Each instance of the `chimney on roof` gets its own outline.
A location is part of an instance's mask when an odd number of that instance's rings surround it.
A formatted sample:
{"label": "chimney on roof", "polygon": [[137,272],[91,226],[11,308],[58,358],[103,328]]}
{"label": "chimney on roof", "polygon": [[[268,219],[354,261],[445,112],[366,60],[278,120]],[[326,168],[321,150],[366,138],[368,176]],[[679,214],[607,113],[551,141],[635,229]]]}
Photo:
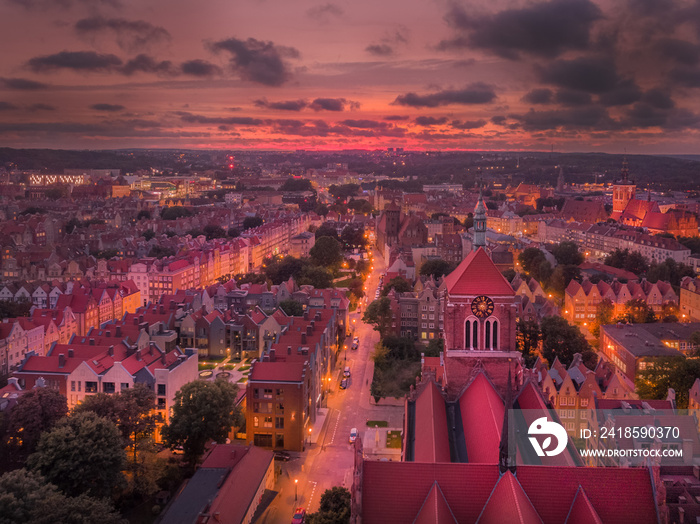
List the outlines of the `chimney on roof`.
{"label": "chimney on roof", "polygon": [[108,352],[109,356],[114,356],[114,346],[112,345],[110,345],[108,349]]}
{"label": "chimney on roof", "polygon": [[162,314],[165,312],[165,306],[162,304],[160,304],[159,307],[159,313]]}
{"label": "chimney on roof", "polygon": [[166,354],[164,353],[162,353],[161,358],[161,363],[164,365],[166,365],[167,361]]}
{"label": "chimney on roof", "polygon": [[149,345],[149,355],[153,355],[154,353],[154,348],[155,344],[154,342],[150,342]]}
{"label": "chimney on roof", "polygon": [[58,366],[59,368],[63,368],[65,365],[65,354],[61,353],[58,356]]}
{"label": "chimney on roof", "polygon": [[276,360],[276,352],[274,348],[269,349],[270,359],[271,362],[275,362]]}
{"label": "chimney on roof", "polygon": [[307,336],[311,336],[313,332],[313,325],[307,325],[306,330],[306,334]]}
{"label": "chimney on roof", "polygon": [[315,320],[311,320],[310,322],[310,326],[313,332],[315,329]]}
{"label": "chimney on roof", "polygon": [[322,316],[320,311],[317,311],[315,317],[316,320],[321,320]]}
{"label": "chimney on roof", "polygon": [[95,340],[94,338],[90,338],[89,340],[89,344],[90,346],[94,346],[95,344]]}
{"label": "chimney on roof", "polygon": [[305,312],[304,310],[304,314],[303,316],[304,320],[308,320],[309,318],[309,314],[307,309]]}
{"label": "chimney on roof", "polygon": [[139,323],[139,319],[138,316],[134,316],[133,320],[133,324],[136,325],[140,324]]}
{"label": "chimney on roof", "polygon": [[290,355],[291,355],[292,346],[287,346],[287,354]]}
{"label": "chimney on roof", "polygon": [[141,349],[140,349],[136,351],[136,360],[140,361],[142,358],[142,354]]}
{"label": "chimney on roof", "polygon": [[304,331],[301,335],[301,342],[302,344],[306,344],[307,342],[307,336],[305,332]]}
{"label": "chimney on roof", "polygon": [[145,315],[141,314],[139,316],[139,321],[141,324],[144,320],[144,316]]}
{"label": "chimney on roof", "polygon": [[122,327],[121,325],[117,325],[115,331],[115,337],[120,337],[122,334]]}
{"label": "chimney on roof", "polygon": [[74,356],[74,349],[70,348],[68,350],[68,356],[69,358],[73,358]]}

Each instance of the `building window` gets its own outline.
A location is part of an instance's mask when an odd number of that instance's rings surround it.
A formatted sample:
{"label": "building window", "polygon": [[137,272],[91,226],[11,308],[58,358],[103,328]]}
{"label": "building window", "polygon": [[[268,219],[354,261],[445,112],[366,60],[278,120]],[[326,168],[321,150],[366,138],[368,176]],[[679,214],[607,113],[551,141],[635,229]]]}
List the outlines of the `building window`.
{"label": "building window", "polygon": [[272,428],[272,418],[271,416],[269,417],[264,417],[263,423],[263,427],[268,428]]}
{"label": "building window", "polygon": [[157,387],[157,395],[160,396],[165,396],[166,394],[166,385],[164,384],[158,384]]}
{"label": "building window", "polygon": [[71,391],[76,391],[76,383],[75,381],[71,381]]}
{"label": "building window", "polygon": [[284,404],[282,403],[277,403],[276,410],[283,413],[284,411]]}
{"label": "building window", "polygon": [[85,392],[88,393],[96,393],[97,391],[97,382],[93,382],[87,381],[85,383]]}
{"label": "building window", "polygon": [[111,394],[111,393],[115,393],[115,383],[113,382],[104,382],[103,385],[103,392]]}
{"label": "building window", "polygon": [[284,429],[284,417],[275,417],[275,428],[278,429]]}
{"label": "building window", "polygon": [[166,399],[164,398],[158,398],[157,401],[157,409],[160,410],[165,410],[166,408]]}
{"label": "building window", "polygon": [[125,391],[129,389],[129,383],[121,383],[121,391]]}
{"label": "building window", "polygon": [[263,398],[267,399],[271,399],[273,394],[273,390],[271,389],[265,389]]}
{"label": "building window", "polygon": [[258,418],[257,416],[253,418],[253,426],[256,428],[260,427],[259,426],[259,416]]}

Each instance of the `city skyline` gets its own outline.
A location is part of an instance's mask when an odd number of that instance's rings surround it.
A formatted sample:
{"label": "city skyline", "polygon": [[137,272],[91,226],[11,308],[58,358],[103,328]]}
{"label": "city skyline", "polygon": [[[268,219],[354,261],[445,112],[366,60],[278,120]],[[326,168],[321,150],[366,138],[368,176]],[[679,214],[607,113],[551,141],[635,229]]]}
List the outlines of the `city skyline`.
{"label": "city skyline", "polygon": [[579,0],[539,2],[481,2],[473,4],[437,0],[410,6],[397,2],[311,2],[247,1],[234,4],[212,0],[203,3],[150,1],[2,0],[0,77],[0,144],[11,147],[90,148],[318,149],[323,150],[403,147],[410,149],[594,151],[665,154],[696,153],[700,148],[700,111],[697,94],[700,87],[700,2],[630,0],[623,2]]}

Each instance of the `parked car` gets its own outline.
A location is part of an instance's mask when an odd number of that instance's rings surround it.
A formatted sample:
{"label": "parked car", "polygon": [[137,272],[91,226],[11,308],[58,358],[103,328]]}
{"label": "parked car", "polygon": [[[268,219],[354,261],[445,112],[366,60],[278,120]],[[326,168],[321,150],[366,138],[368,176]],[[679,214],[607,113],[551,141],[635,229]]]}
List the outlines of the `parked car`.
{"label": "parked car", "polygon": [[340,389],[346,389],[348,385],[348,381],[347,378],[343,378],[345,379],[342,379],[340,385]]}
{"label": "parked car", "polygon": [[292,520],[292,524],[303,524],[305,521],[306,510],[302,507],[299,507],[295,509],[294,515]]}
{"label": "parked car", "polygon": [[290,460],[292,456],[288,453],[284,451],[275,451],[274,454],[274,460],[281,461],[285,462]]}
{"label": "parked car", "polygon": [[345,377],[350,377],[351,373],[350,367],[348,366],[346,366],[343,373]]}
{"label": "parked car", "polygon": [[358,349],[358,345],[357,343],[353,343],[351,347],[351,350],[356,350]]}
{"label": "parked car", "polygon": [[349,440],[350,443],[354,443],[358,435],[358,431],[357,428],[352,428],[350,433]]}
{"label": "parked car", "polygon": [[355,344],[359,344],[359,337],[357,336],[356,335],[353,339],[353,341]]}

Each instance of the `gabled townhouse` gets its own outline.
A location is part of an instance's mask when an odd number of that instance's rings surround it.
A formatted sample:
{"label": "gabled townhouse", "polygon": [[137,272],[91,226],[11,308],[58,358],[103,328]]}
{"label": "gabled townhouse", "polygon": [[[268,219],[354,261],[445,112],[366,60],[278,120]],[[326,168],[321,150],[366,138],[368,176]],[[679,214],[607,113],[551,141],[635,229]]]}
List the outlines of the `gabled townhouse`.
{"label": "gabled townhouse", "polygon": [[6,375],[13,369],[19,365],[27,352],[27,336],[25,331],[19,322],[10,322],[6,318],[0,325],[0,364],[4,375]]}
{"label": "gabled townhouse", "polygon": [[[58,343],[67,343],[73,335],[78,334],[78,326],[76,318],[70,307],[67,306],[61,310],[55,309],[45,309],[33,308],[31,314],[31,318],[34,323],[46,326],[49,322],[53,322],[58,330]],[[44,329],[48,332],[48,328]]]}
{"label": "gabled townhouse", "polygon": [[57,301],[56,309],[60,310],[69,306],[75,317],[77,328],[77,335],[85,335],[91,328],[99,326],[99,312],[96,300],[91,294],[77,293],[68,293],[60,295]]}

